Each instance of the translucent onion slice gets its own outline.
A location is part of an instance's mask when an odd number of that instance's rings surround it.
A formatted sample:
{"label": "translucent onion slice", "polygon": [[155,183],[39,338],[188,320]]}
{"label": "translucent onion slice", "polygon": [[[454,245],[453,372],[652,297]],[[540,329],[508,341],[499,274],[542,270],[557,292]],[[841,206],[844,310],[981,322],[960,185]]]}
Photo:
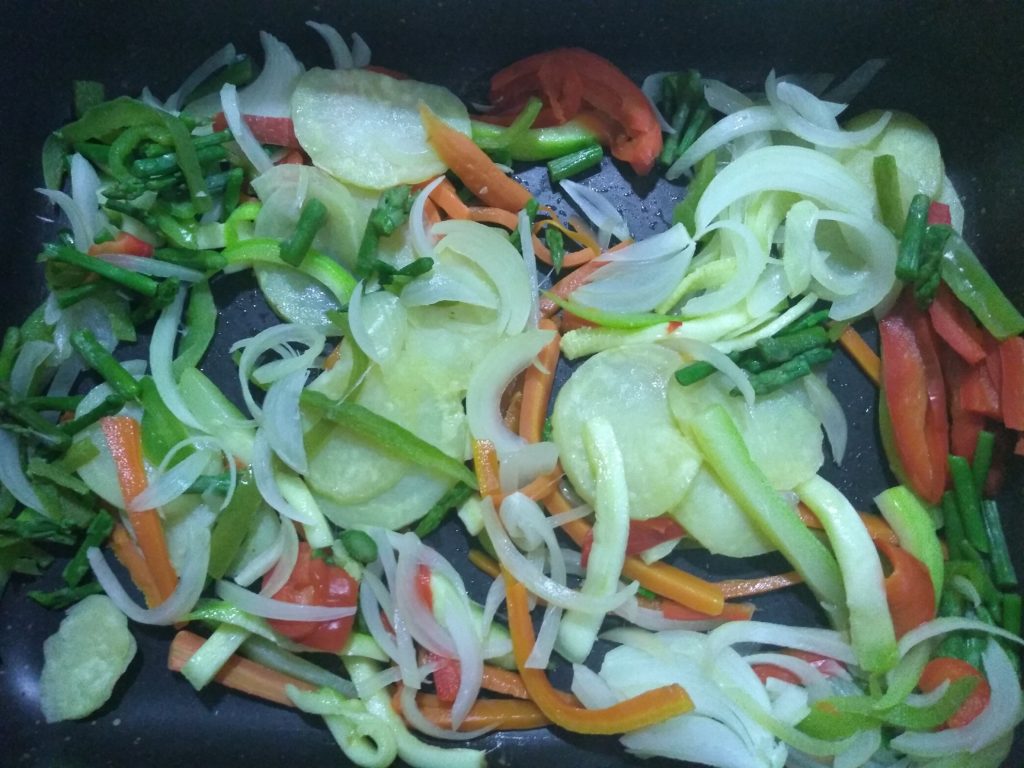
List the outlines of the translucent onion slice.
{"label": "translucent onion slice", "polygon": [[353,33],[352,38],[352,53],[354,66],[357,68],[364,68],[370,65],[372,56],[372,52],[369,46],[363,38],[357,33]]}
{"label": "translucent onion slice", "polygon": [[612,235],[622,242],[630,237],[629,228],[622,215],[605,196],[579,183],[565,178],[559,183],[562,188],[579,208],[584,215],[598,229],[598,240],[602,248],[607,248]]}
{"label": "translucent onion slice", "polygon": [[689,316],[697,316],[710,314],[727,309],[745,298],[754,288],[767,263],[767,251],[758,240],[748,226],[740,222],[727,219],[712,224],[703,231],[704,234],[720,230],[723,247],[727,246],[735,257],[736,265],[733,275],[724,285],[688,300],[682,307],[682,314]]}
{"label": "translucent onion slice", "polygon": [[777,83],[777,94],[779,102],[789,106],[799,115],[819,127],[832,130],[839,130],[839,125],[836,118],[846,109],[847,105],[824,100],[814,94],[820,91],[813,91],[797,83],[780,79]]}
{"label": "translucent onion slice", "polygon": [[872,310],[888,296],[896,283],[895,270],[898,242],[889,230],[871,216],[864,216],[833,211],[822,211],[817,215],[820,220],[834,221],[845,227],[844,235],[853,252],[863,263],[863,277],[856,291],[846,296],[832,297],[824,292],[820,292],[824,298],[834,300],[828,316],[835,320],[848,320]]}
{"label": "translucent onion slice", "polygon": [[699,232],[705,231],[712,221],[735,202],[755,193],[770,191],[786,191],[812,198],[835,210],[871,217],[875,201],[873,193],[837,161],[825,154],[808,148],[793,146],[769,146],[746,153],[723,168],[710,183],[701,198],[696,210],[696,227]]}
{"label": "translucent onion slice", "polygon": [[235,85],[227,82],[220,91],[221,106],[228,126],[236,143],[243,154],[259,175],[268,171],[273,167],[273,163],[256,138],[241,112],[237,90]]}
{"label": "translucent onion slice", "polygon": [[834,102],[849,103],[861,92],[887,63],[886,59],[869,59],[852,72],[846,79],[834,86],[824,94],[824,98]]}
{"label": "translucent onion slice", "polygon": [[538,278],[536,266],[536,260],[530,219],[525,210],[518,213],[518,229],[525,268],[529,278],[530,297],[529,314],[527,322],[528,327],[537,327],[540,318],[538,288]]}
{"label": "translucent onion slice", "polygon": [[263,550],[257,553],[247,562],[243,564],[233,578],[234,583],[246,588],[268,572],[280,560],[285,544],[285,540],[288,535],[284,528],[291,526],[291,522],[286,522],[278,517],[278,525],[277,534],[272,542]]}
{"label": "translucent onion slice", "polygon": [[195,89],[217,71],[229,65],[235,60],[236,54],[235,46],[229,43],[210,56],[188,75],[176,91],[170,95],[162,106],[164,110],[175,113],[181,110],[185,98],[189,97]]}
{"label": "translucent onion slice", "polygon": [[661,93],[662,83],[666,76],[674,73],[666,71],[649,74],[643,81],[641,86],[641,90],[647,99],[657,119],[662,132],[671,135],[676,133],[675,129],[658,108],[657,103],[661,97]]}
{"label": "translucent onion slice", "polygon": [[802,686],[808,689],[812,700],[824,698],[834,695],[834,690],[828,678],[816,667],[803,659],[788,654],[764,652],[744,656],[744,660],[752,666],[759,664],[772,664],[787,670],[798,677]]}
{"label": "translucent onion slice", "polygon": [[71,196],[81,212],[83,216],[85,227],[85,236],[90,239],[83,245],[79,249],[84,250],[91,244],[102,227],[106,226],[106,219],[100,208],[99,201],[99,195],[102,182],[92,164],[78,153],[74,153],[70,160],[70,172]]}
{"label": "translucent onion slice", "polygon": [[804,386],[809,398],[812,411],[821,423],[829,440],[833,457],[837,465],[841,465],[846,452],[848,433],[848,423],[844,412],[840,403],[824,379],[814,375],[803,377]]}
{"label": "translucent onion slice", "polygon": [[299,401],[307,379],[307,371],[297,370],[276,381],[267,392],[264,400],[262,429],[266,432],[267,439],[276,454],[286,465],[297,473],[304,474],[308,468],[307,456],[303,438],[303,429],[302,420],[299,415]]}
{"label": "translucent onion slice", "polygon": [[215,591],[220,598],[253,615],[275,620],[321,622],[336,620],[354,615],[357,609],[353,607],[306,605],[271,599],[254,593],[227,581],[217,581]]}
{"label": "translucent onion slice", "polygon": [[388,657],[397,661],[398,651],[394,635],[386,629],[381,618],[382,613],[390,618],[393,614],[393,609],[387,589],[373,570],[366,570],[363,575],[360,585],[360,611],[370,633],[373,638]]}
{"label": "translucent onion slice", "polygon": [[708,620],[687,621],[668,619],[660,611],[640,606],[634,598],[615,610],[615,614],[642,629],[654,632],[682,630],[682,631],[705,632],[721,625],[722,621]]}
{"label": "translucent onion slice", "polygon": [[87,550],[87,558],[98,581],[106,593],[122,612],[135,622],[156,625],[168,625],[180,620],[192,610],[201,595],[205,582],[210,552],[210,532],[205,526],[193,523],[189,527],[186,549],[189,554],[180,570],[178,585],[163,603],[151,609],[142,609],[128,595],[117,579],[100,550],[94,547]]}
{"label": "translucent onion slice", "polygon": [[340,33],[331,25],[307,20],[306,25],[316,31],[323,39],[329,48],[335,68],[341,70],[355,67],[351,50]]}
{"label": "translucent onion slice", "polygon": [[409,222],[408,227],[413,250],[418,258],[431,258],[435,257],[432,235],[426,231],[425,205],[430,195],[446,178],[442,175],[433,180],[417,193],[409,214]]}
{"label": "translucent onion slice", "polygon": [[705,99],[713,110],[729,115],[741,110],[755,105],[752,99],[736,89],[720,81],[706,78],[703,82]]}
{"label": "translucent onion slice", "polygon": [[72,234],[75,247],[84,253],[92,243],[93,239],[86,214],[72,198],[62,191],[38,188],[35,190],[44,196],[59,208],[63,212],[72,228]]}
{"label": "translucent onion slice", "polygon": [[441,728],[435,725],[420,712],[416,697],[416,689],[406,686],[401,691],[402,716],[414,729],[428,736],[438,739],[452,741],[466,741],[478,738],[494,730],[494,726],[468,731],[458,731]]}
{"label": "translucent onion slice", "polygon": [[[326,339],[323,333],[312,327],[295,324],[281,324],[266,329],[253,337],[241,340],[232,345],[230,352],[243,349],[239,362],[239,379],[243,397],[252,415],[258,419],[262,414],[262,409],[253,399],[249,383],[250,376],[261,384],[269,384],[298,370],[307,370],[321,353]],[[295,343],[308,347],[302,355],[293,356],[256,367],[259,360],[265,353],[277,349],[280,353],[282,345],[289,345]]]}
{"label": "translucent onion slice", "polygon": [[186,458],[169,470],[158,474],[143,491],[128,502],[127,507],[130,512],[153,509],[157,509],[182,496],[203,473],[209,465],[212,455],[208,450],[199,450]]}
{"label": "translucent onion slice", "polygon": [[790,296],[795,296],[804,292],[810,284],[812,278],[811,271],[812,254],[816,250],[815,237],[818,208],[812,201],[802,200],[794,204],[787,213],[783,244],[783,266],[788,284]]}
{"label": "translucent onion slice", "polygon": [[806,651],[831,657],[845,664],[856,664],[856,657],[852,649],[839,632],[818,628],[796,627],[757,621],[725,623],[708,635],[713,648],[722,648],[742,643],[760,643]]}
{"label": "translucent onion slice", "polygon": [[258,77],[237,95],[241,114],[274,117],[291,117],[291,96],[297,82],[305,70],[288,46],[266,32],[260,32],[260,38],[264,53],[264,65]]}
{"label": "translucent onion slice", "polygon": [[35,511],[42,513],[45,508],[23,470],[16,436],[6,429],[0,428],[0,483],[24,506]]}
{"label": "translucent onion slice", "polygon": [[172,303],[163,309],[154,327],[149,350],[149,361],[153,379],[157,391],[164,403],[174,416],[185,425],[204,432],[203,427],[194,416],[182,396],[173,372],[173,357],[187,289],[181,287]]}
{"label": "translucent onion slice", "polygon": [[940,757],[961,752],[974,753],[991,744],[1014,728],[1024,715],[1022,708],[1021,689],[1017,674],[1006,652],[999,643],[991,639],[982,657],[985,672],[991,691],[988,706],[966,726],[930,733],[906,731],[890,741],[891,748],[916,757]]}
{"label": "translucent onion slice", "polygon": [[614,610],[635,594],[637,585],[633,584],[610,596],[597,598],[585,596],[574,590],[551,579],[535,566],[516,548],[499,520],[490,500],[486,498],[480,506],[485,527],[503,566],[533,594],[561,608],[596,614],[606,613]]}
{"label": "translucent onion slice", "polygon": [[263,596],[273,596],[288,582],[295,568],[299,552],[299,541],[297,532],[294,525],[283,522],[281,527],[282,535],[282,545],[281,554],[261,589],[259,594]]}
{"label": "translucent onion slice", "polygon": [[416,278],[408,283],[403,290],[400,297],[403,304],[407,307],[426,306],[443,302],[456,302],[489,309],[497,309],[499,305],[499,298],[494,288],[470,267],[452,263],[435,263],[433,268],[427,273]]}
{"label": "translucent onion slice", "polygon": [[905,656],[910,650],[919,644],[934,637],[960,630],[981,632],[1009,640],[1019,645],[1024,645],[1024,641],[1020,637],[998,627],[978,620],[954,617],[939,617],[909,631],[898,640],[898,649],[901,657]]}
{"label": "translucent onion slice", "polygon": [[102,254],[97,257],[125,269],[142,274],[164,278],[175,278],[187,282],[198,282],[204,279],[205,275],[201,272],[168,262],[146,257],[140,257],[128,254]]}
{"label": "translucent onion slice", "polygon": [[253,446],[251,465],[254,480],[262,498],[273,508],[285,517],[304,525],[314,525],[318,522],[307,514],[297,509],[287,501],[282,493],[275,476],[273,464],[273,454],[265,430],[261,429],[257,431]]}
{"label": "translucent onion slice", "polygon": [[687,248],[694,241],[683,224],[677,223],[665,231],[641,240],[636,241],[624,247],[602,254],[601,261],[610,263],[621,262],[638,263],[660,261]]}
{"label": "translucent onion slice", "polygon": [[727,144],[743,136],[764,133],[781,129],[782,123],[771,107],[763,106],[752,106],[737,111],[718,121],[702,134],[670,167],[666,172],[666,178],[671,180],[677,178],[707,155]]}
{"label": "translucent onion slice", "polygon": [[[658,341],[661,345],[685,354],[691,359],[704,361],[712,365],[732,382],[743,396],[749,407],[753,405],[755,398],[755,394],[749,380],[748,374],[725,354],[719,351],[713,346],[704,342],[688,338],[678,333],[672,333]],[[681,330],[685,333],[685,325]]]}
{"label": "translucent onion slice", "polygon": [[27,395],[40,369],[56,350],[55,344],[41,340],[31,340],[24,343],[19,350],[11,369],[10,385],[12,393],[20,398]]}
{"label": "translucent onion slice", "polygon": [[353,340],[370,359],[383,366],[390,362],[401,352],[408,330],[408,317],[404,306],[398,297],[388,291],[380,290],[367,294],[365,281],[360,281],[353,291],[349,301],[348,312],[349,326]]}
{"label": "translucent onion slice", "polygon": [[[871,126],[857,131],[845,131],[837,127],[833,128],[822,127],[809,120],[790,105],[780,99],[778,91],[779,86],[773,70],[765,81],[765,93],[769,103],[785,128],[799,138],[818,146],[832,148],[850,148],[868,144],[882,132],[892,117],[892,112],[884,112]],[[796,86],[790,86],[790,94]]]}

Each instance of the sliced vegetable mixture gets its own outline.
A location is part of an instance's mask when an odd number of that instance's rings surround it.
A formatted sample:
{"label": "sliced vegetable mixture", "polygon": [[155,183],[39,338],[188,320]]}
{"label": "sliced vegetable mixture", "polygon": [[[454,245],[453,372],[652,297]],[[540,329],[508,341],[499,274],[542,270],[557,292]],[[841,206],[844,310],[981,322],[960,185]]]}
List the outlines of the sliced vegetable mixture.
{"label": "sliced vegetable mixture", "polygon": [[[998,766],[1024,713],[1019,682],[1021,598],[996,496],[1024,443],[1024,320],[959,234],[964,214],[930,130],[909,115],[880,111],[848,119],[836,96],[878,69],[875,62],[824,94],[772,72],[754,95],[688,70],[652,75],[640,88],[602,56],[580,49],[555,49],[511,64],[491,77],[490,109],[474,116],[449,89],[372,66],[365,42],[311,22],[330,48],[335,67],[306,69],[283,42],[264,32],[262,70],[229,45],[201,65],[169,99],[106,97],[98,83],[76,84],[76,119],[52,134],[44,150],[45,196],[60,210],[60,228],[41,251],[50,296],[22,325],[7,329],[0,352],[0,577],[35,573],[64,556],[63,587],[30,596],[55,610],[73,606],[46,648],[40,704],[47,720],[85,717],[104,703],[135,652],[125,621],[167,626],[170,665],[198,689],[216,683],[322,717],[349,761],[362,766],[484,765],[476,739],[490,731],[540,728],[619,736],[627,752],[718,766]],[[878,425],[896,485],[876,489],[875,510],[858,510],[820,474],[826,461],[843,464],[848,423],[823,366],[844,351],[879,385]],[[585,177],[606,153],[633,172],[688,180],[667,230],[642,236]],[[219,325],[214,286],[222,275],[250,269],[281,323],[230,342],[238,381],[213,381],[202,372]],[[677,552],[689,546],[734,559],[779,552],[789,567],[754,579],[699,578]],[[759,608],[759,594],[804,589],[820,604],[820,627],[785,627]],[[473,539],[467,560],[490,579],[481,603],[467,593],[464,562],[452,563],[429,543],[460,528]],[[540,160],[581,217],[565,219],[516,179],[515,171]],[[878,319],[878,354],[850,323]],[[126,359],[121,344],[147,338],[145,359]],[[551,668],[571,664],[571,689],[557,687]],[[571,376],[555,395],[555,370],[570,361]]]}

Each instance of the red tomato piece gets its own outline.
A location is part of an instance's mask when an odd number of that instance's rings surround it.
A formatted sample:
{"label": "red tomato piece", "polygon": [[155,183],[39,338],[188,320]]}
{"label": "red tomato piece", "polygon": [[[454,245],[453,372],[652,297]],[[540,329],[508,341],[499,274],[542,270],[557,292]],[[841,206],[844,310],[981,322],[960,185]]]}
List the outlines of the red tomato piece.
{"label": "red tomato piece", "polygon": [[[357,605],[358,584],[343,568],[330,564],[326,560],[314,556],[308,543],[300,542],[297,563],[287,583],[273,595],[274,599],[298,604],[337,607],[353,607]],[[269,624],[277,631],[293,640],[309,647],[333,653],[341,650],[349,640],[354,616],[350,616],[330,621],[314,622],[268,620]]]}

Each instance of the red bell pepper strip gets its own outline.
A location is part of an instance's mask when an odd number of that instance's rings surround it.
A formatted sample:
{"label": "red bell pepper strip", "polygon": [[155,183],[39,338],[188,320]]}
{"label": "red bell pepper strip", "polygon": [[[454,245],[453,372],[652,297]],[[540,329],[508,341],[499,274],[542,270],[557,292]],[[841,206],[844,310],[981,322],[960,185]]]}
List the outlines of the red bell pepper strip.
{"label": "red bell pepper strip", "polygon": [[986,356],[982,329],[978,325],[969,311],[949,289],[945,284],[941,284],[928,310],[934,330],[947,344],[970,364],[975,365],[982,362]]}
{"label": "red bell pepper strip", "polygon": [[432,611],[433,609],[433,595],[431,583],[431,574],[430,570],[426,565],[420,564],[418,568],[416,586],[417,595],[422,603]]}
{"label": "red bell pepper strip", "polygon": [[495,121],[509,123],[516,117],[531,96],[539,96],[545,105],[534,126],[560,125],[582,114],[588,116],[588,123],[599,136],[606,137],[613,156],[630,164],[637,173],[645,174],[650,171],[662,148],[662,134],[653,109],[641,90],[620,70],[606,59],[579,48],[563,48],[529,56],[498,72],[492,77],[490,95],[496,110],[489,116]]}
{"label": "red bell pepper strip", "polygon": [[874,541],[876,546],[890,562],[892,570],[885,580],[886,594],[897,638],[901,637],[909,631],[935,617],[935,591],[928,569],[921,561],[898,546],[894,545],[883,539]]}
{"label": "red bell pepper strip", "polygon": [[[295,134],[293,121],[287,117],[272,117],[246,114],[243,118],[257,140],[262,144],[298,149],[302,148]],[[222,111],[214,117],[213,126],[214,131],[221,131],[227,129],[227,121]]]}
{"label": "red bell pepper strip", "polygon": [[949,451],[949,428],[945,388],[931,326],[923,312],[916,307],[910,294],[905,294],[892,311],[880,324],[883,392],[891,421],[894,446],[908,483],[917,494],[930,503],[938,503],[946,484],[946,457]]}
{"label": "red bell pepper strip", "polygon": [[957,728],[965,726],[975,719],[988,705],[991,694],[990,686],[982,673],[968,662],[953,657],[938,657],[929,661],[922,671],[918,686],[923,692],[930,692],[946,681],[954,682],[965,677],[976,677],[979,681],[977,686],[964,702],[959,709],[944,725],[948,728]]}
{"label": "red bell pepper strip", "polygon": [[1017,335],[999,343],[999,355],[1001,371],[1001,386],[1000,386],[1003,422],[1008,428],[1019,431],[1024,430],[1024,338]]}
{"label": "red bell pepper strip", "polygon": [[936,201],[932,201],[928,210],[927,219],[927,224],[930,225],[938,224],[951,225],[952,222],[950,209],[948,205]]}
{"label": "red bell pepper strip", "polygon": [[943,368],[949,392],[950,432],[950,449],[953,454],[972,461],[979,435],[986,425],[986,418],[979,413],[966,409],[963,400],[963,382],[969,370],[959,357],[948,352],[943,362]]}
{"label": "red bell pepper strip", "polygon": [[93,256],[112,254],[131,255],[141,257],[152,257],[154,252],[152,245],[124,231],[119,231],[113,240],[91,245],[88,250],[88,255]]}
{"label": "red bell pepper strip", "polygon": [[960,384],[960,394],[963,406],[967,411],[996,420],[1002,420],[1002,412],[1000,404],[1000,391],[996,384],[992,381],[988,367],[982,364],[969,369],[965,373]]}
{"label": "red bell pepper strip", "polygon": [[[657,517],[645,520],[631,520],[629,526],[629,534],[626,549],[626,556],[637,555],[665,542],[681,538],[686,535],[685,529],[676,521],[667,515]],[[581,566],[586,567],[592,545],[593,535],[592,529],[587,535],[581,547]]]}

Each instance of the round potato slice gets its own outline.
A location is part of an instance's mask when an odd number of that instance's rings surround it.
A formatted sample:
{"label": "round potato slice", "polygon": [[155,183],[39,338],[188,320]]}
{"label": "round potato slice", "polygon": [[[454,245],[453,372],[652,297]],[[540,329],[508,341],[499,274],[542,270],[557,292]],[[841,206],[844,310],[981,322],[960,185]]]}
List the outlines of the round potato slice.
{"label": "round potato slice", "polygon": [[671,514],[686,529],[687,533],[712,553],[735,557],[752,557],[772,551],[776,548],[755,526],[750,519],[706,467],[702,466],[691,484],[685,497]]}
{"label": "round potato slice", "polygon": [[454,94],[445,88],[412,80],[397,80],[388,76],[360,69],[340,70],[311,69],[300,80],[292,97],[292,112],[296,136],[314,164],[344,182],[369,189],[385,189],[399,184],[420,182],[444,172],[447,168],[427,142],[418,110],[423,102],[443,120],[461,132],[470,134],[470,123],[466,108]]}
{"label": "round potato slice", "polygon": [[552,416],[553,438],[559,449],[562,466],[579,494],[592,504],[595,496],[595,479],[583,445],[583,427],[594,417],[603,417],[611,424],[622,453],[629,493],[630,515],[634,520],[655,517],[674,508],[682,500],[701,463],[696,450],[675,424],[668,405],[666,390],[681,361],[678,353],[653,345],[639,345],[614,349],[595,355],[578,368],[559,393]]}

